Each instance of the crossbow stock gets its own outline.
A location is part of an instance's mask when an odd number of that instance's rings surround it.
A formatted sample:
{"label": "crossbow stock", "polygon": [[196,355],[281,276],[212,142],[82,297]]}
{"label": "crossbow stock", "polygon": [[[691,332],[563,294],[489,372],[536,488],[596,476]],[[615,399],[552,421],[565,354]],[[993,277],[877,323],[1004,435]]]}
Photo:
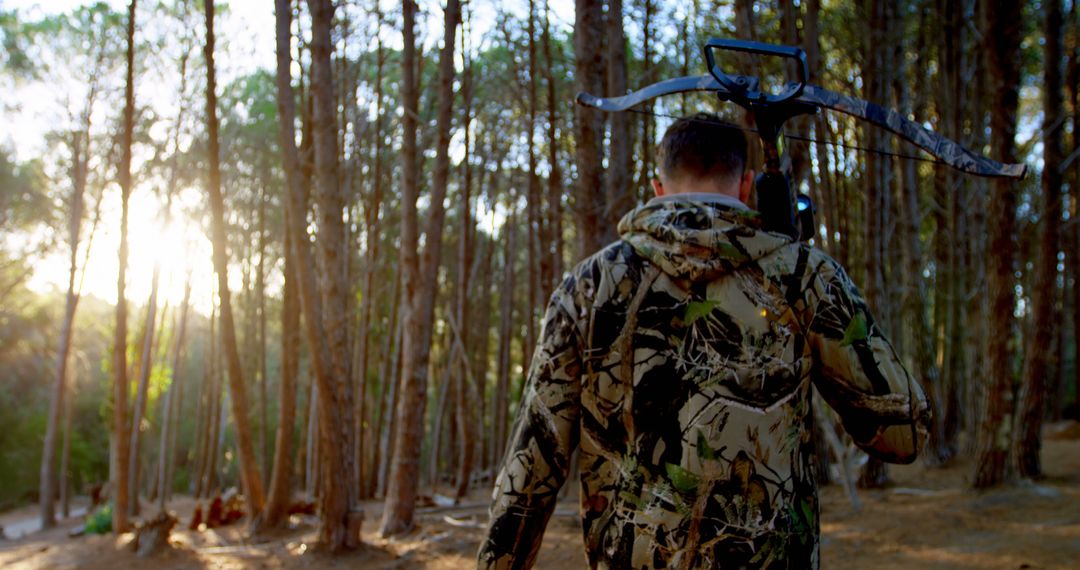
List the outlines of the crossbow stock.
{"label": "crossbow stock", "polygon": [[[582,92],[577,95],[578,104],[609,112],[622,112],[659,96],[698,91],[715,93],[720,100],[734,103],[749,111],[754,120],[765,153],[765,168],[755,181],[759,209],[762,215],[764,229],[808,240],[813,234],[812,207],[807,197],[799,196],[800,219],[797,227],[793,199],[788,178],[780,169],[784,122],[792,117],[816,113],[820,109],[834,110],[874,124],[908,141],[934,157],[940,162],[965,173],[987,177],[1023,178],[1026,172],[1026,165],[1001,163],[971,150],[905,117],[895,110],[850,96],[839,94],[807,83],[808,72],[805,54],[800,48],[747,41],[713,38],[706,43],[704,50],[709,74],[674,78],[659,82],[622,96],[605,98]],[[791,82],[775,93],[764,91],[757,77],[725,73],[716,63],[715,52],[724,50],[785,58],[795,63],[801,80]]]}

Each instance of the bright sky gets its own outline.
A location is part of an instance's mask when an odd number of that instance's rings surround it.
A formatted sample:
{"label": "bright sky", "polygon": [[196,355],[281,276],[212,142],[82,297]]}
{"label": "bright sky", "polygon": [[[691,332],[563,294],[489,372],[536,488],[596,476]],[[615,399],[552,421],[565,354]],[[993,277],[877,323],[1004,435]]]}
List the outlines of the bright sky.
{"label": "bright sky", "polygon": [[[208,315],[212,304],[214,278],[211,258],[212,247],[203,228],[181,212],[199,209],[206,198],[202,188],[180,188],[175,200],[173,222],[166,225],[162,216],[163,202],[144,182],[134,188],[130,203],[129,241],[130,249],[127,294],[129,301],[140,305],[146,302],[150,292],[154,265],[160,263],[159,305],[166,303],[175,308],[182,303],[185,283],[189,275],[192,280],[192,302],[195,310]],[[218,17],[216,28],[219,39],[218,62],[218,81],[220,85],[260,67],[272,69],[274,64],[274,14],[272,5],[264,0],[229,0],[230,9]],[[19,88],[8,97],[0,95],[5,105],[17,100],[19,107],[9,116],[11,129],[0,130],[0,140],[15,147],[21,161],[43,154],[45,131],[55,127],[58,117],[64,117],[64,101],[53,86],[31,83]],[[105,192],[101,218],[90,254],[83,292],[115,303],[118,260],[120,205],[118,188],[114,183]],[[178,82],[148,80],[144,78],[136,87],[137,104],[151,106],[166,119],[175,116]],[[42,292],[66,287],[68,267],[66,245],[36,264],[29,283],[31,288]],[[18,9],[24,21],[67,11],[89,2],[77,0],[0,0],[0,7]],[[234,291],[240,287],[241,277],[238,268],[230,268],[230,283]],[[151,2],[139,2],[139,16],[150,17]],[[114,9],[126,13],[127,1],[107,0]],[[99,106],[114,112],[111,100]],[[137,182],[139,157],[135,157],[134,172]],[[85,96],[82,89],[74,97]]]}
{"label": "bright sky", "polygon": [[[190,273],[193,284],[193,303],[196,310],[208,315],[212,306],[213,276],[210,245],[204,229],[184,215],[177,215],[167,228],[162,219],[163,202],[149,187],[145,180],[133,190],[130,205],[130,258],[127,293],[130,302],[141,304],[148,298],[154,264],[161,263],[159,296],[173,308],[181,305],[185,281]],[[216,24],[218,39],[217,65],[219,86],[258,68],[274,68],[274,5],[267,0],[228,0],[229,9],[219,15]],[[65,104],[78,107],[86,87],[63,89],[41,83],[28,83],[0,96],[0,105],[5,111],[5,126],[0,132],[0,142],[14,147],[20,161],[47,154],[43,135],[66,116]],[[120,211],[118,187],[113,183],[106,191],[102,209],[102,219],[95,236],[83,293],[115,302]],[[136,86],[136,104],[152,106],[164,119],[165,129],[176,111],[178,78],[168,77],[169,69],[159,72],[147,70]],[[67,253],[63,247],[36,264],[30,287],[42,292],[67,286]],[[0,0],[0,8],[17,9],[24,20],[65,12],[89,2],[85,0]],[[524,16],[528,4],[523,0],[515,3],[473,3],[473,47],[479,44],[479,35],[491,29],[497,7]],[[421,2],[420,38],[428,47],[441,38],[442,9],[437,0]],[[173,213],[198,209],[206,197],[202,188],[180,189]],[[573,5],[569,0],[552,1],[553,24],[560,29],[572,25]],[[399,34],[387,26],[382,33],[388,45],[400,44]],[[235,266],[230,269],[230,284],[234,291],[240,287],[241,273]],[[153,3],[145,0],[139,4],[139,17],[150,18]],[[116,11],[126,12],[127,0],[106,0]],[[99,113],[116,113],[111,100],[99,105]],[[399,10],[399,3],[383,0],[385,14]],[[140,157],[136,156],[133,171],[138,182]],[[197,32],[197,47],[202,41],[202,29]]]}

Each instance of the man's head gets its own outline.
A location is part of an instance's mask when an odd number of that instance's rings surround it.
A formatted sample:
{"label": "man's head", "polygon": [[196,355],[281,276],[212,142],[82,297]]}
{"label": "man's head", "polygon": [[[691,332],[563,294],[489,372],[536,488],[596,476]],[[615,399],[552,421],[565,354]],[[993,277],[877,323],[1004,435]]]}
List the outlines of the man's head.
{"label": "man's head", "polygon": [[743,130],[711,113],[699,113],[695,115],[678,119],[665,132],[658,149],[659,179],[652,182],[656,196],[696,192],[704,192],[725,194],[747,202],[755,173],[746,167],[748,148]]}

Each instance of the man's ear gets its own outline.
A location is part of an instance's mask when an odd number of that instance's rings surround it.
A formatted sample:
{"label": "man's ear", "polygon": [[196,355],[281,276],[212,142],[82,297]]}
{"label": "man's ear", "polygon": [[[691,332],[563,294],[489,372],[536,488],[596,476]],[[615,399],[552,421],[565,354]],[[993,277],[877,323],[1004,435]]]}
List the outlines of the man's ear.
{"label": "man's ear", "polygon": [[666,195],[662,184],[659,180],[654,178],[655,179],[651,179],[651,184],[655,194],[655,196],[660,197]]}
{"label": "man's ear", "polygon": [[755,175],[755,170],[747,168],[740,179],[739,184],[739,200],[744,203],[748,203],[753,186]]}

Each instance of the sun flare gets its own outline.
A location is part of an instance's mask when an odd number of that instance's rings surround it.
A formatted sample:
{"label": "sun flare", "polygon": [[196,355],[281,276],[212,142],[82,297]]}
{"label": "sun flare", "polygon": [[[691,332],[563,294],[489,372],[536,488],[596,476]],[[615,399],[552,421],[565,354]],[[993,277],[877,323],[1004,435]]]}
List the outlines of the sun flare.
{"label": "sun flare", "polygon": [[[173,203],[171,220],[164,217],[165,202],[163,198],[146,191],[135,191],[130,198],[128,239],[129,247],[126,294],[130,304],[139,305],[146,303],[151,293],[154,269],[159,266],[159,306],[179,307],[183,301],[185,285],[190,278],[192,290],[190,302],[194,310],[208,315],[211,311],[213,290],[212,246],[200,221],[191,217],[190,213],[199,211],[203,194],[200,189],[191,188],[179,191]],[[121,213],[118,192],[107,192],[101,207],[101,216],[90,251],[81,292],[113,303],[118,298],[116,293]],[[67,264],[65,248],[60,248],[41,263],[31,284],[41,291],[53,287],[61,288],[67,283]]]}

